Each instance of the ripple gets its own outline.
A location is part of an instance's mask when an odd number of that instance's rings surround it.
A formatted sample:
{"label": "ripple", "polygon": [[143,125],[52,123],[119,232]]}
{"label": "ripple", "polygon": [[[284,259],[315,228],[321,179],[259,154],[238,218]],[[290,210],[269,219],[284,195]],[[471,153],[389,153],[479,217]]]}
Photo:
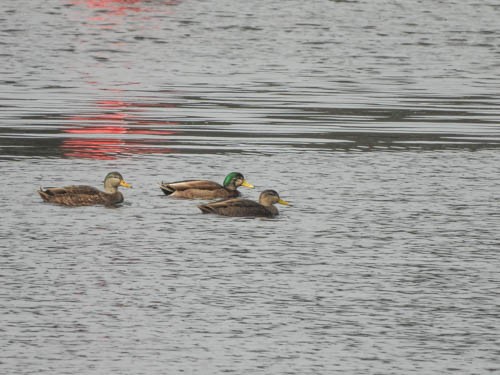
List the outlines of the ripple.
{"label": "ripple", "polygon": [[[42,372],[54,374],[121,373],[148,374],[177,373],[324,373],[444,374],[490,372],[498,368],[498,272],[499,128],[498,26],[497,3],[466,1],[457,4],[381,1],[291,2],[285,7],[272,2],[105,1],[53,0],[38,5],[19,0],[15,9],[5,1],[0,6],[2,59],[0,97],[0,156],[2,171],[0,246],[2,283],[2,371],[11,374]],[[243,191],[243,196],[255,200],[262,189],[273,188],[294,204],[270,220],[234,219],[200,214],[196,202],[169,199],[157,188],[158,181],[205,178],[220,182],[231,169],[242,171],[257,188]],[[102,184],[102,176],[110,170],[120,170],[135,187],[124,192],[125,204],[115,210],[99,207],[69,208],[42,203],[35,191],[41,185]]]}

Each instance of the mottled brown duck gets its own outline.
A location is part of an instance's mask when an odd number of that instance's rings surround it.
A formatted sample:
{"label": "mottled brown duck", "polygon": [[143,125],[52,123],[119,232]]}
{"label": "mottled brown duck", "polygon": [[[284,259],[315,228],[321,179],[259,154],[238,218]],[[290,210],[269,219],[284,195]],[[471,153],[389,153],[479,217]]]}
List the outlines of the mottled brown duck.
{"label": "mottled brown duck", "polygon": [[118,191],[119,185],[130,189],[131,185],[125,182],[121,174],[117,172],[112,172],[107,174],[104,180],[104,192],[93,187],[84,185],[76,185],[61,187],[40,188],[38,192],[43,200],[47,202],[68,206],[80,206],[101,205],[112,206],[122,203],[124,199],[122,193]]}
{"label": "mottled brown duck", "polygon": [[194,199],[203,199],[234,198],[240,196],[240,192],[237,190],[240,185],[249,188],[253,188],[254,186],[245,180],[244,176],[238,172],[230,172],[225,178],[222,185],[212,181],[206,180],[187,180],[168,183],[161,182],[160,188],[166,195],[177,198]]}
{"label": "mottled brown duck", "polygon": [[238,217],[273,217],[279,214],[278,209],[273,205],[277,203],[284,205],[289,205],[289,203],[279,197],[279,194],[273,190],[265,190],[260,195],[259,202],[247,199],[236,198],[223,200],[203,205],[199,205],[198,208],[204,213],[211,213],[225,216]]}

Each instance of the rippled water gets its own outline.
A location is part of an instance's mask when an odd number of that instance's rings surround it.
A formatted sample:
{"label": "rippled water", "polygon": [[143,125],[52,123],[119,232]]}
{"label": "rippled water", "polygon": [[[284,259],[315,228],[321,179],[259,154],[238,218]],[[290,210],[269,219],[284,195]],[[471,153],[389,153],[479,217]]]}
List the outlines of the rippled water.
{"label": "rippled water", "polygon": [[[499,268],[500,134],[500,47],[497,1],[320,1],[302,2],[66,0],[22,1],[0,3],[0,163],[3,179],[1,193],[0,262],[0,371],[6,374],[218,374],[222,373],[309,374],[480,374],[500,372]],[[261,189],[274,188],[294,206],[281,208],[277,219],[233,219],[200,214],[195,202],[169,199],[157,187],[158,181],[201,177],[220,181],[229,171],[240,170],[257,189],[242,191],[246,197],[257,198]],[[98,207],[68,208],[41,203],[36,188],[74,183],[100,186],[105,173],[118,169],[135,188],[124,191],[125,205],[115,209]]]}

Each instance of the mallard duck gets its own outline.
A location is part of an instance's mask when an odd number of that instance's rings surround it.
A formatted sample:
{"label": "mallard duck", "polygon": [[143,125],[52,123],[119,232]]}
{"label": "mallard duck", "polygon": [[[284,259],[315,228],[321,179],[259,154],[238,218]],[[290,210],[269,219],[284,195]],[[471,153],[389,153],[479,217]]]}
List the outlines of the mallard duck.
{"label": "mallard duck", "polygon": [[247,199],[236,198],[223,200],[203,205],[199,205],[198,208],[204,213],[212,213],[220,215],[235,217],[273,217],[279,214],[278,209],[273,204],[278,203],[284,205],[289,205],[289,203],[279,197],[279,194],[273,190],[264,190],[260,195],[259,202],[257,202]]}
{"label": "mallard duck", "polygon": [[240,185],[249,188],[253,188],[254,186],[246,181],[243,175],[238,172],[231,172],[226,176],[222,185],[212,181],[206,180],[187,180],[168,183],[161,182],[160,186],[161,190],[167,195],[178,198],[184,198],[191,199],[198,198],[202,199],[231,198],[241,196],[237,189]]}
{"label": "mallard duck", "polygon": [[109,172],[104,179],[104,192],[90,186],[80,185],[61,187],[40,188],[38,192],[43,200],[49,202],[69,206],[77,206],[104,205],[108,206],[122,203],[124,199],[122,193],[118,191],[118,186],[122,186],[128,188],[132,186],[125,182],[121,174],[117,172]]}

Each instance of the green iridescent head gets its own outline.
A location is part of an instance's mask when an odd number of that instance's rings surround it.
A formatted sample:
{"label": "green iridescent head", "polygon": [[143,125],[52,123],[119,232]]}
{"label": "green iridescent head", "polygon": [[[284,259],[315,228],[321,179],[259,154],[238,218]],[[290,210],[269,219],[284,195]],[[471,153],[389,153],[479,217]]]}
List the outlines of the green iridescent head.
{"label": "green iridescent head", "polygon": [[244,186],[249,188],[253,188],[254,186],[246,181],[244,177],[241,173],[237,172],[230,172],[225,178],[223,184],[224,187],[229,188],[234,188],[234,189],[240,186]]}

